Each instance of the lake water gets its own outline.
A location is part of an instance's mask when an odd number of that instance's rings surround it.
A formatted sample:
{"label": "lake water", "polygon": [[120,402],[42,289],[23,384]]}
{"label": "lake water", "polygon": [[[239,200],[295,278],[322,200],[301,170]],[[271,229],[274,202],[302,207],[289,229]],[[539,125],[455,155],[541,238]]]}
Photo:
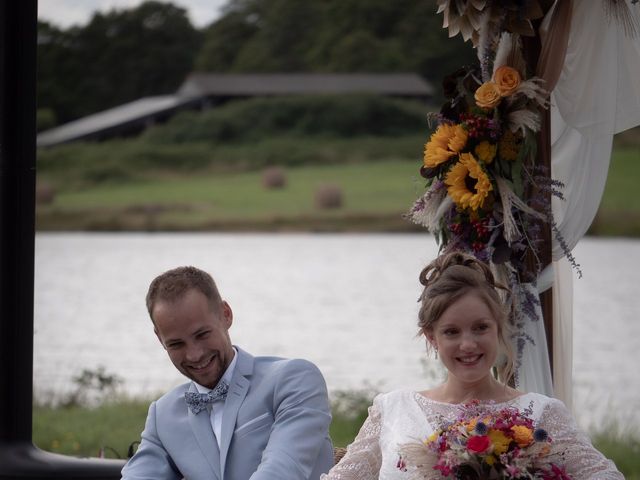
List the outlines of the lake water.
{"label": "lake water", "polygon": [[[34,383],[36,396],[61,395],[72,388],[72,377],[85,369],[102,367],[124,379],[123,390],[134,395],[156,395],[185,380],[174,369],[155,337],[143,302],[149,282],[158,274],[177,265],[192,264],[211,272],[222,294],[234,309],[233,341],[252,353],[308,358],[320,367],[331,391],[372,386],[381,391],[402,387],[423,389],[438,383],[441,372],[434,360],[426,361],[423,341],[415,337],[419,289],[417,278],[422,267],[438,253],[433,237],[424,234],[133,234],[43,233],[36,236]],[[637,289],[640,260],[640,240],[585,238],[574,251],[585,277],[574,280],[574,408],[579,423],[585,428],[596,427],[603,422],[613,420],[637,430],[640,426],[640,377],[637,365],[637,343],[640,338],[640,296]]]}

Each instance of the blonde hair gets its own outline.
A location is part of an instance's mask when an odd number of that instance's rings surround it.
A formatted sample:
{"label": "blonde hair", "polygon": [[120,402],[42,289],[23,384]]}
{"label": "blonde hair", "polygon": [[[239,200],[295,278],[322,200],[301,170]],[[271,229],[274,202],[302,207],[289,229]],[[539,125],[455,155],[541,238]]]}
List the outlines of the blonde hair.
{"label": "blonde hair", "polygon": [[470,292],[475,293],[488,307],[498,326],[498,338],[505,360],[497,365],[498,379],[506,385],[512,377],[514,372],[514,356],[510,341],[511,331],[509,320],[509,313],[499,293],[500,289],[508,295],[510,289],[496,281],[492,272],[488,265],[466,253],[453,251],[439,256],[422,270],[419,279],[424,288],[420,297],[421,306],[418,315],[419,334],[432,333],[435,325],[447,308],[464,295]]}

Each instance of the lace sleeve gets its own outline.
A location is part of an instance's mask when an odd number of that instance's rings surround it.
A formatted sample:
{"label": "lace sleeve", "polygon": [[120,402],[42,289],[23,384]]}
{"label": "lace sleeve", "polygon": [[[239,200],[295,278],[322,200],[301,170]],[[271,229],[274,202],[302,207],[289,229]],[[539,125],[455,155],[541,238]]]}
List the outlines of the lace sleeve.
{"label": "lace sleeve", "polygon": [[572,416],[561,401],[552,401],[545,407],[539,426],[548,432],[552,440],[551,460],[558,465],[564,465],[567,473],[572,479],[589,480],[624,480],[624,476],[617,470],[616,465],[595,449],[587,435],[578,428]]}
{"label": "lace sleeve", "polygon": [[381,428],[381,415],[379,407],[374,403],[369,409],[369,414],[353,442],[348,446],[345,454],[341,461],[330,470],[328,474],[320,476],[320,480],[377,480],[379,475],[381,465],[382,457],[379,441]]}

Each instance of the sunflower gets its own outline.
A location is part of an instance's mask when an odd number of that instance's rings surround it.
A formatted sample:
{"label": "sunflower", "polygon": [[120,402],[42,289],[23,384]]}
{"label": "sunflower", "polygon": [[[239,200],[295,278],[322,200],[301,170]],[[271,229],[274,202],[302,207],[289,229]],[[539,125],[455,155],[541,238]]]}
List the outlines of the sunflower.
{"label": "sunflower", "polygon": [[476,212],[483,204],[485,200],[493,189],[491,181],[478,162],[471,153],[464,153],[460,155],[459,160],[446,175],[445,182],[448,188],[448,193],[452,200],[461,208],[470,208]]}
{"label": "sunflower", "polygon": [[457,153],[461,152],[465,146],[467,142],[468,138],[468,134],[466,129],[462,125],[458,124],[453,127],[452,135],[448,143],[448,149]]}
{"label": "sunflower", "polygon": [[445,162],[462,150],[466,144],[468,136],[466,129],[460,125],[441,124],[431,136],[429,142],[425,145],[424,158],[424,167],[433,168]]}

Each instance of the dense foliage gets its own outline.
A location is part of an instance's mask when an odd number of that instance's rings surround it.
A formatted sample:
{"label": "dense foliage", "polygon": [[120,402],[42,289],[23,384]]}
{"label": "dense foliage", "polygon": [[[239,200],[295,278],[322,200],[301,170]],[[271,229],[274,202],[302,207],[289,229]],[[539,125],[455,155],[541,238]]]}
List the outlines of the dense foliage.
{"label": "dense foliage", "polygon": [[372,95],[320,95],[316,96],[303,96],[259,98],[233,102],[201,113],[193,112],[184,112],[170,120],[167,124],[148,129],[142,138],[152,143],[173,143],[210,142],[218,145],[222,143],[255,141],[280,135],[293,136],[323,136],[348,138],[364,135],[391,136],[422,133],[427,128],[426,113],[427,107],[419,102],[394,99]]}
{"label": "dense foliage", "polygon": [[472,59],[474,54],[469,45],[465,46],[459,38],[448,40],[446,31],[441,28],[442,18],[436,14],[436,0],[328,0],[321,2],[302,2],[295,0],[230,0],[222,17],[207,29],[203,46],[196,60],[196,69],[205,71],[266,72],[299,71],[350,72],[376,72],[407,71],[416,72],[437,83],[443,74]]}
{"label": "dense foliage", "polygon": [[450,39],[441,27],[442,18],[436,14],[436,0],[330,0],[307,2],[296,0],[230,0],[220,17],[201,32],[190,23],[185,10],[171,4],[150,0],[136,7],[95,14],[87,25],[74,27],[64,30],[43,22],[39,22],[38,79],[38,99],[41,128],[50,127],[53,122],[61,123],[145,96],[175,92],[190,71],[242,72],[416,72],[437,85],[444,74],[474,59],[474,52],[458,38]]}
{"label": "dense foliage", "polygon": [[53,111],[59,124],[73,119],[149,95],[173,93],[192,68],[193,62],[201,44],[201,34],[191,24],[184,9],[157,1],[148,1],[131,10],[113,10],[107,13],[95,13],[88,25],[62,30],[41,21],[38,26],[38,70],[37,97],[39,108]]}

